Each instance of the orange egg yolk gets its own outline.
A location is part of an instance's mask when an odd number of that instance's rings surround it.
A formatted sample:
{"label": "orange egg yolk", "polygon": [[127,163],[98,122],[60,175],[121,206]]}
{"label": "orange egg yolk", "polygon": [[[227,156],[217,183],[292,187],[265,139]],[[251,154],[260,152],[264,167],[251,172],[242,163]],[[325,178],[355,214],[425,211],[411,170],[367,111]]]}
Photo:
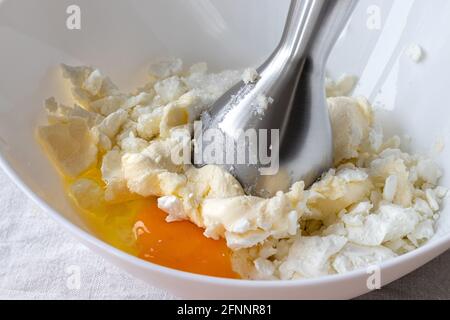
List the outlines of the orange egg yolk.
{"label": "orange egg yolk", "polygon": [[134,233],[136,237],[136,243],[138,251],[138,256],[143,259],[160,265],[188,272],[212,276],[231,278],[238,278],[237,274],[233,272],[231,265],[231,253],[223,239],[219,240],[215,240],[207,238],[203,235],[203,230],[190,222],[185,221],[169,223],[165,221],[167,214],[157,207],[155,199],[148,199],[145,203],[144,208],[138,213],[134,227]]}

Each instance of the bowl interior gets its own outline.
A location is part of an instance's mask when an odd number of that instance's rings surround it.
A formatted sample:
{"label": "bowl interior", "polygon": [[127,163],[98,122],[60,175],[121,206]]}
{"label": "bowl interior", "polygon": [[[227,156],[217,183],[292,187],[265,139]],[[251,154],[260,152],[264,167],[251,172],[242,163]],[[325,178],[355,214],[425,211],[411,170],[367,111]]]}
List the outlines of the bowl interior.
{"label": "bowl interior", "polygon": [[[29,188],[63,216],[80,227],[86,228],[64,194],[60,178],[35,140],[35,127],[45,119],[42,102],[50,96],[56,96],[61,102],[72,103],[57,69],[58,63],[94,65],[104,71],[124,90],[129,90],[142,83],[148,62],[159,57],[181,57],[188,64],[205,60],[213,70],[259,65],[271,52],[280,38],[286,15],[289,1],[259,0],[191,0],[154,1],[86,0],[76,1],[81,10],[81,30],[66,29],[67,7],[74,2],[66,0],[0,0],[0,40],[3,44],[0,58],[0,151],[9,166]],[[367,96],[378,108],[390,110],[393,114],[386,115],[388,132],[409,135],[412,139],[412,149],[423,153],[434,152],[433,145],[447,143],[450,135],[450,110],[446,104],[447,86],[450,81],[450,29],[446,28],[446,21],[450,21],[450,3],[445,0],[436,0],[432,7],[423,1],[361,0],[351,21],[335,48],[329,61],[330,75],[336,77],[343,73],[355,74],[362,79],[354,93]],[[424,60],[417,65],[404,54],[404,49],[412,43],[419,43],[425,50]],[[442,213],[436,237],[448,236],[450,228],[450,213],[447,207]],[[441,152],[434,155],[446,172],[450,171],[450,150],[446,148]],[[449,187],[449,175],[445,174],[442,184]]]}

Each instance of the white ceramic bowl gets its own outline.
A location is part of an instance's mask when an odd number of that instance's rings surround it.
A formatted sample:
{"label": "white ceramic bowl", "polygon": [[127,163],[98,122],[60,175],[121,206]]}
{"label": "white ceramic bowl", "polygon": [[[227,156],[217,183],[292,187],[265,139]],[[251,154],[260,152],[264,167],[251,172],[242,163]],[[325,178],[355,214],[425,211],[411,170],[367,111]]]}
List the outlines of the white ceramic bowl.
{"label": "white ceramic bowl", "polygon": [[[134,276],[185,298],[350,298],[367,292],[365,270],[317,279],[286,282],[263,282],[220,279],[181,272],[149,263],[124,253],[101,241],[84,226],[64,194],[60,178],[34,138],[34,130],[44,117],[42,101],[51,95],[70,103],[69,96],[63,90],[57,67],[59,63],[95,65],[111,76],[123,89],[131,89],[142,80],[148,62],[159,56],[179,56],[187,62],[207,61],[213,69],[234,68],[257,65],[268,56],[280,37],[289,2],[276,0],[191,0],[116,1],[98,0],[78,0],[82,19],[81,30],[69,31],[66,27],[66,8],[73,3],[68,0],[0,0],[0,147],[2,167],[21,188],[68,231],[90,248]],[[392,130],[412,136],[415,150],[426,152],[437,138],[448,144],[450,111],[447,98],[450,79],[450,29],[446,26],[450,20],[450,2],[446,0],[424,1],[361,0],[349,26],[337,45],[329,62],[330,73],[336,76],[344,72],[361,75],[361,82],[356,91],[369,97],[376,105],[392,110],[393,114],[389,118]],[[412,271],[450,248],[450,209],[444,208],[435,238],[422,248],[382,264],[382,283],[386,284]],[[420,64],[415,64],[402,53],[410,43],[419,43],[425,49],[426,57]],[[436,158],[447,173],[441,182],[449,187],[450,155],[448,147]]]}

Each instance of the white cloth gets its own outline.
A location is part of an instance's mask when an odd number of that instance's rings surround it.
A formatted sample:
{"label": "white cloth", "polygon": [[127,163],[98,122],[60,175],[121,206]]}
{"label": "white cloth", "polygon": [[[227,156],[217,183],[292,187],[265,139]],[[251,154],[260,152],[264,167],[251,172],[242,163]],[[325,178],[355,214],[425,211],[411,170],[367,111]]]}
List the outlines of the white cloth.
{"label": "white cloth", "polygon": [[0,299],[171,299],[176,298],[166,292],[150,286],[139,280],[133,278],[93,253],[75,240],[45,213],[41,210],[17,188],[0,168]]}
{"label": "white cloth", "polygon": [[[0,168],[0,299],[165,299],[175,299],[176,297],[160,289],[154,288],[130,276],[93,253],[73,239],[19,190]],[[381,290],[370,293],[361,298],[365,299],[450,299],[450,278],[447,273],[450,262],[450,251],[426,266],[386,287]],[[79,275],[79,281],[74,281],[74,277]]]}

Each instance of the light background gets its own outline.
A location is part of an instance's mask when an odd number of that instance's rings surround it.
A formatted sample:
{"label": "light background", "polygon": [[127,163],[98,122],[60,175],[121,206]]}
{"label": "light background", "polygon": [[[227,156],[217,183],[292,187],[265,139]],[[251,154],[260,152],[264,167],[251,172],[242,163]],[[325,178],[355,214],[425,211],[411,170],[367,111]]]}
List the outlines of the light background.
{"label": "light background", "polygon": [[[164,299],[177,299],[172,295],[163,290],[152,287],[130,276],[93,253],[73,239],[19,190],[0,168],[0,299]],[[424,267],[384,288],[361,297],[368,299],[450,299],[450,251]],[[72,289],[74,271],[80,274],[80,289]]]}

